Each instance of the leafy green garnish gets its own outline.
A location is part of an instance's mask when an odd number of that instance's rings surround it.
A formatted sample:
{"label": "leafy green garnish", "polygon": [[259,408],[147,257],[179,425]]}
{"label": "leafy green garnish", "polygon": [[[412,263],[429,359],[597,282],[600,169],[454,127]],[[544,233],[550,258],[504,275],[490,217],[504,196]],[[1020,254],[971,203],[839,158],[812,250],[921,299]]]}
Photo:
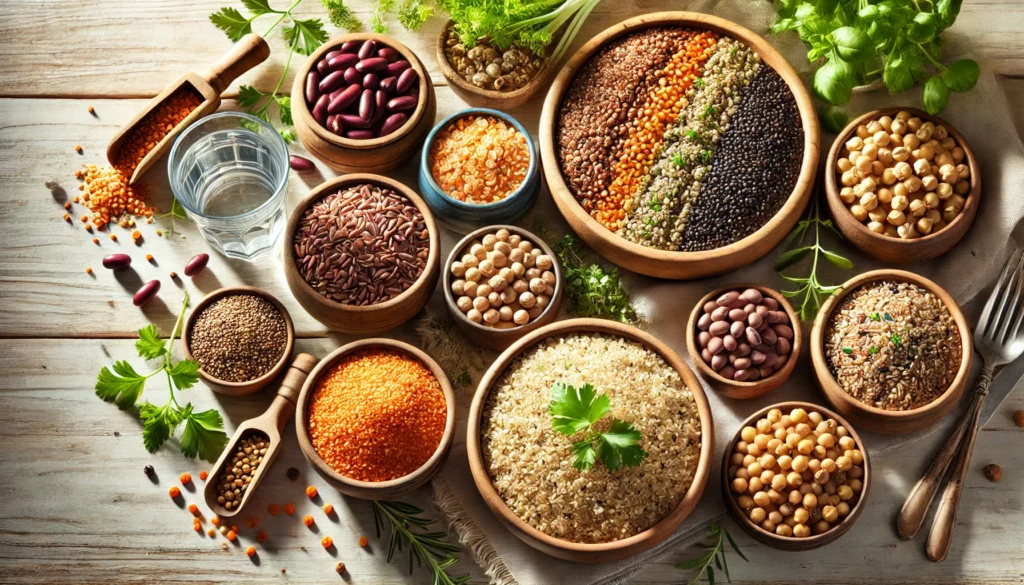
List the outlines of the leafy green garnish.
{"label": "leafy green garnish", "polygon": [[387,563],[391,562],[396,551],[402,551],[405,546],[409,551],[409,571],[412,575],[414,559],[419,566],[426,565],[430,571],[432,585],[459,585],[470,580],[470,575],[451,576],[446,570],[460,562],[457,554],[460,550],[459,545],[447,541],[447,531],[425,532],[426,528],[436,521],[423,516],[423,510],[408,503],[392,501],[373,501],[372,505],[377,538],[381,537],[383,527],[387,525],[391,533],[388,544]]}
{"label": "leafy green garnish", "polygon": [[199,364],[192,360],[172,361],[173,340],[180,334],[190,297],[186,292],[179,315],[168,341],[161,340],[154,325],[150,324],[140,330],[135,346],[140,357],[147,360],[162,358],[160,368],[145,375],[140,374],[126,361],[116,361],[111,368],[102,367],[97,377],[95,389],[97,396],[108,402],[115,402],[122,411],[135,407],[145,387],[146,380],[162,372],[168,377],[169,400],[162,407],[146,402],[138,405],[138,413],[143,425],[143,442],[148,451],[155,452],[172,436],[175,429],[184,421],[185,426],[180,439],[180,452],[193,459],[197,454],[203,459],[213,462],[228,442],[220,413],[213,409],[195,413],[190,402],[181,407],[175,398],[175,390],[184,390],[195,385],[199,378]]}
{"label": "leafy green garnish", "polygon": [[345,29],[351,32],[359,31],[362,27],[362,23],[348,5],[346,5],[345,0],[321,0],[322,5],[327,9],[329,22],[336,27]]}
{"label": "leafy green garnish", "polygon": [[554,385],[549,410],[552,420],[552,428],[557,432],[569,436],[586,432],[585,438],[573,443],[574,467],[581,471],[590,470],[599,458],[609,470],[615,472],[620,466],[634,467],[640,464],[648,454],[639,444],[643,435],[630,423],[614,418],[606,432],[594,431],[594,424],[612,410],[608,395],[598,395],[592,385],[586,384],[579,389],[560,382]]}
{"label": "leafy green garnish", "polygon": [[894,346],[899,347],[901,346],[903,341],[901,336],[898,334],[893,334],[890,338],[890,340],[893,344]]}
{"label": "leafy green garnish", "polygon": [[[775,268],[782,278],[799,285],[798,289],[781,291],[786,298],[801,298],[796,308],[801,320],[806,321],[812,319],[817,313],[825,299],[837,291],[842,287],[823,285],[818,278],[819,258],[823,258],[832,264],[843,269],[850,269],[854,266],[850,260],[834,252],[827,250],[822,246],[821,237],[822,228],[833,233],[841,241],[842,237],[833,225],[831,220],[820,219],[818,197],[815,193],[807,218],[801,220],[787,237],[784,246],[789,247],[795,243],[797,247],[788,249],[780,255],[776,261]],[[788,276],[782,272],[809,255],[813,255],[809,274],[805,277]],[[804,240],[813,225],[813,243],[804,245]]]}
{"label": "leafy green garnish", "polygon": [[848,347],[843,347],[842,350],[842,352],[848,355],[852,354],[853,353],[853,349]]}
{"label": "leafy green garnish", "polygon": [[584,261],[587,255],[583,244],[573,235],[567,233],[553,248],[561,262],[564,278],[565,293],[570,305],[570,310],[580,317],[595,317],[609,319],[636,325],[640,320],[628,294],[621,283],[617,267],[613,267],[607,270],[598,264],[589,264]]}
{"label": "leafy green garnish", "polygon": [[877,347],[873,346],[869,348],[869,354],[874,355],[878,353],[879,351],[879,349]]}
{"label": "leafy green garnish", "polygon": [[[691,585],[698,583],[701,577],[706,574],[710,585],[714,585],[715,581],[714,568],[724,571],[727,581],[731,583],[725,550],[725,540],[731,547],[744,561],[749,562],[745,555],[741,552],[725,526],[713,521],[711,527],[711,542],[696,545],[707,551],[699,557],[676,564],[676,568],[683,570],[697,570],[697,573],[689,583]],[[715,567],[711,567],[713,562]]]}
{"label": "leafy green garnish", "polygon": [[848,116],[843,110],[835,106],[828,104],[817,107],[818,117],[824,127],[831,132],[838,135],[844,129],[848,122]]}
{"label": "leafy green garnish", "polygon": [[880,314],[876,312],[870,315],[869,314],[869,319],[876,322],[880,322],[881,318]]}

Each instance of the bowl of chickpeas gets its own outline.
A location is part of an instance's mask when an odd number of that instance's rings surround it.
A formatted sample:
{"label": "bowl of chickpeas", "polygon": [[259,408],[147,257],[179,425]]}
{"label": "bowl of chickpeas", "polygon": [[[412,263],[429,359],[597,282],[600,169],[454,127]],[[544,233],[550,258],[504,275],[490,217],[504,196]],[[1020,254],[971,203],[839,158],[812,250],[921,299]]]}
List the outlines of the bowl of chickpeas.
{"label": "bowl of chickpeas", "polygon": [[913,108],[888,108],[867,113],[850,123],[832,145],[827,160],[825,182],[827,201],[837,227],[844,237],[868,255],[885,262],[906,263],[931,259],[949,251],[962,239],[977,214],[981,184],[977,161],[963,136],[948,122]]}
{"label": "bowl of chickpeas", "polygon": [[443,269],[443,287],[446,306],[458,329],[471,341],[487,348],[500,351],[530,332],[555,321],[557,317],[563,293],[563,277],[559,260],[547,243],[527,230],[511,225],[493,225],[470,232],[452,250]]}
{"label": "bowl of chickpeas", "polygon": [[756,540],[780,550],[799,551],[814,549],[832,542],[847,532],[857,520],[867,498],[870,481],[868,456],[861,439],[845,419],[826,408],[811,403],[791,401],[766,407],[745,420],[725,451],[722,467],[725,505],[736,522]]}

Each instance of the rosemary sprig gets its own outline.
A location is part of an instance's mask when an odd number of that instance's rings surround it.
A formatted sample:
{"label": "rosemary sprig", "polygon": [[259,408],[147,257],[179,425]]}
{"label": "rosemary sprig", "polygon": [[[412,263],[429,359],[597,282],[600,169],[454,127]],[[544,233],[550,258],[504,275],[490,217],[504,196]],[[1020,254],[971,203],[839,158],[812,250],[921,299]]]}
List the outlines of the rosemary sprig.
{"label": "rosemary sprig", "polygon": [[[788,249],[780,255],[775,264],[775,268],[783,278],[800,286],[794,290],[785,290],[781,293],[788,298],[799,298],[799,304],[795,307],[801,320],[806,321],[813,319],[825,300],[842,287],[823,285],[818,278],[819,259],[823,257],[832,264],[843,269],[853,269],[853,263],[845,257],[822,247],[822,228],[833,233],[842,241],[842,236],[836,229],[830,219],[820,219],[818,196],[814,196],[807,218],[800,220],[784,242],[784,247],[788,248],[795,243],[798,247]],[[810,254],[813,254],[809,275],[805,277],[788,276],[782,272]],[[813,228],[813,243],[805,245],[805,239]]]}
{"label": "rosemary sprig", "polygon": [[404,545],[409,548],[409,570],[412,574],[414,558],[419,566],[428,566],[432,576],[432,585],[459,585],[468,581],[471,575],[451,576],[446,570],[459,562],[457,554],[460,550],[459,545],[447,542],[447,531],[427,532],[413,529],[424,529],[435,522],[433,519],[424,517],[422,509],[408,503],[387,501],[372,501],[377,538],[381,538],[382,528],[385,524],[390,528],[391,534],[388,546],[387,563],[391,562],[396,551],[401,552]]}
{"label": "rosemary sprig", "polygon": [[[715,568],[724,572],[727,581],[731,583],[731,579],[725,554],[725,542],[727,541],[733,550],[745,561],[750,562],[740,550],[726,528],[714,521],[711,525],[711,542],[699,543],[695,546],[705,549],[706,553],[697,558],[677,564],[676,568],[683,570],[689,570],[698,569],[697,573],[688,585],[695,585],[705,573],[710,585],[715,585]],[[713,562],[716,567],[711,567]]]}

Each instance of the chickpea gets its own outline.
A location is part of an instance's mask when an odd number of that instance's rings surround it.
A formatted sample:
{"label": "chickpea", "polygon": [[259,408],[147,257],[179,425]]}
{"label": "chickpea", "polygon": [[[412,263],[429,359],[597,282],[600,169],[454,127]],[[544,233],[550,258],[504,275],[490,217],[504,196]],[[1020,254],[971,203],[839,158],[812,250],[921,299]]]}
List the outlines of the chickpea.
{"label": "chickpea", "polygon": [[807,522],[810,518],[810,514],[808,510],[804,508],[795,508],[793,515],[794,520],[799,524],[803,524]]}
{"label": "chickpea", "polygon": [[837,503],[835,506],[840,517],[845,517],[850,513],[851,509],[848,503],[844,502]]}
{"label": "chickpea", "polygon": [[916,222],[915,226],[918,232],[923,235],[927,235],[931,233],[934,223],[930,218],[922,217]]}
{"label": "chickpea", "polygon": [[905,146],[900,146],[893,149],[892,154],[893,160],[897,162],[903,162],[907,161],[910,157],[910,149]]}
{"label": "chickpea", "polygon": [[771,499],[767,492],[762,491],[758,491],[752,496],[756,505],[763,508],[766,508],[772,504]]}
{"label": "chickpea", "polygon": [[846,501],[851,499],[855,495],[853,488],[849,485],[842,485],[837,488],[837,493],[841,499],[841,500]]}
{"label": "chickpea", "polygon": [[746,495],[740,495],[737,499],[737,503],[740,507],[742,509],[747,511],[752,510],[755,506],[753,500],[750,496]]}
{"label": "chickpea", "polygon": [[850,207],[850,211],[855,218],[859,221],[863,222],[867,217],[867,211],[860,205],[856,204]]}
{"label": "chickpea", "polygon": [[887,213],[885,209],[881,207],[876,207],[876,208],[868,212],[868,218],[871,222],[880,223],[884,223]]}
{"label": "chickpea", "polygon": [[750,520],[756,524],[761,524],[766,519],[767,515],[766,511],[762,508],[758,507],[750,510],[749,516]]}
{"label": "chickpea", "polygon": [[922,183],[920,178],[916,176],[909,176],[903,183],[907,188],[910,193],[915,193],[920,190]]}
{"label": "chickpea", "polygon": [[[734,476],[737,478],[740,478],[746,481],[750,479],[750,475],[746,468],[740,467],[735,470]],[[746,484],[744,484],[744,492],[746,489]]]}
{"label": "chickpea", "polygon": [[954,193],[961,196],[966,195],[970,192],[970,184],[965,180],[958,180],[953,186]]}
{"label": "chickpea", "polygon": [[955,166],[951,164],[946,164],[939,168],[939,174],[942,182],[953,184],[957,183],[960,179],[959,174]]}
{"label": "chickpea", "polygon": [[915,150],[920,146],[920,140],[916,136],[912,134],[907,134],[903,139],[903,145],[905,146],[913,152]]}
{"label": "chickpea", "polygon": [[908,209],[911,215],[918,218],[921,218],[927,210],[927,206],[922,199],[916,199],[911,201]]}
{"label": "chickpea", "polygon": [[914,173],[919,176],[923,176],[931,174],[931,166],[928,161],[924,159],[919,158],[913,162],[913,167]]}
{"label": "chickpea", "polygon": [[912,176],[913,169],[909,163],[903,162],[898,162],[893,169],[895,175],[898,180],[902,181],[907,179]]}
{"label": "chickpea", "polygon": [[[893,192],[889,189],[883,187],[878,190],[877,195],[879,202],[883,204],[889,204],[893,197]],[[887,173],[892,171],[887,169]],[[884,180],[884,174],[883,177]]]}
{"label": "chickpea", "polygon": [[885,147],[890,143],[890,139],[888,133],[879,125],[877,130],[872,136],[874,143],[877,147]]}
{"label": "chickpea", "polygon": [[887,221],[890,225],[895,226],[902,226],[905,221],[905,216],[903,212],[896,208],[895,204],[892,209],[889,213],[887,217]]}
{"label": "chickpea", "polygon": [[[865,144],[865,145],[862,151],[862,158],[866,156],[872,161],[877,160],[878,148],[875,144]],[[859,166],[860,159],[858,159],[858,164]]]}
{"label": "chickpea", "polygon": [[909,200],[906,196],[902,195],[895,195],[891,201],[891,206],[892,210],[897,211],[902,211],[907,208],[909,204]]}
{"label": "chickpea", "polygon": [[855,166],[856,170],[863,172],[869,172],[871,169],[871,164],[873,159],[865,155],[861,155],[856,159]]}
{"label": "chickpea", "polygon": [[843,157],[838,159],[837,164],[837,169],[841,172],[845,172],[850,170],[855,167],[852,162],[848,158]]}
{"label": "chickpea", "polygon": [[863,139],[858,136],[854,136],[849,139],[845,144],[846,148],[851,151],[858,151],[862,149],[864,145]]}
{"label": "chickpea", "polygon": [[903,239],[914,239],[920,236],[916,229],[914,222],[907,222],[897,228],[897,232],[899,237]]}
{"label": "chickpea", "polygon": [[762,491],[764,486],[758,477],[751,477],[748,481],[748,492],[752,494]]}
{"label": "chickpea", "polygon": [[939,200],[945,200],[949,198],[953,193],[953,186],[948,183],[940,183],[937,187],[935,193]]}
{"label": "chickpea", "polygon": [[882,222],[872,221],[867,224],[868,229],[873,232],[879,234],[884,234],[885,226]]}
{"label": "chickpea", "polygon": [[903,120],[897,119],[892,122],[890,130],[896,134],[902,135],[906,133],[908,129],[905,121]]}
{"label": "chickpea", "polygon": [[970,174],[970,167],[965,164],[957,164],[955,168],[958,176],[959,180],[965,180],[969,178]]}

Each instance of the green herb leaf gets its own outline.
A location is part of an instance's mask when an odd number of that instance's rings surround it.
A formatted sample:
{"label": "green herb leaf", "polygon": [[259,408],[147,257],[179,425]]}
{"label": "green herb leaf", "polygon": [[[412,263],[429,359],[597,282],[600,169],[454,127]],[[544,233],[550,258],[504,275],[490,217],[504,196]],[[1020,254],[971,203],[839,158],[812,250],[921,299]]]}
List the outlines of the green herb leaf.
{"label": "green herb leaf", "polygon": [[214,13],[209,16],[209,20],[218,28],[225,32],[230,39],[237,42],[247,34],[252,33],[251,20],[244,17],[237,9],[229,7],[224,7],[219,11]]}
{"label": "green herb leaf", "polygon": [[905,91],[911,88],[915,82],[908,61],[898,53],[894,50],[886,61],[883,73],[883,80],[890,93],[897,93]]}
{"label": "green herb leaf", "polygon": [[241,0],[243,5],[256,16],[277,12],[269,4],[269,0]]}
{"label": "green herb leaf", "polygon": [[925,43],[930,41],[935,35],[940,24],[941,19],[938,14],[927,12],[921,12],[916,15],[906,33],[908,39],[915,43]]}
{"label": "green herb leaf", "polygon": [[202,460],[215,461],[227,444],[228,438],[223,429],[223,420],[219,412],[213,409],[197,413],[193,411],[192,403],[188,403],[181,415],[185,425],[180,440],[181,453],[190,458],[194,458],[197,454]]}
{"label": "green herb leaf", "polygon": [[594,448],[590,438],[573,442],[572,450],[574,457],[573,465],[577,470],[584,471],[588,471],[593,468],[597,457],[597,452]]}
{"label": "green herb leaf", "polygon": [[840,105],[848,102],[851,96],[855,78],[855,71],[852,65],[842,60],[830,59],[815,73],[813,84],[814,90],[821,99],[833,105]]}
{"label": "green herb leaf", "polygon": [[879,313],[874,313],[869,316],[869,317],[872,321],[879,322],[881,321],[881,317]]}
{"label": "green herb leaf", "polygon": [[869,348],[869,354],[874,355],[878,353],[879,351],[879,349],[877,347],[873,346]]}
{"label": "green herb leaf", "polygon": [[962,59],[951,64],[942,78],[949,90],[956,92],[965,92],[970,90],[976,85],[979,74],[979,66],[976,61],[969,59]]}
{"label": "green herb leaf", "polygon": [[256,107],[261,102],[270,95],[261,91],[250,85],[242,85],[239,87],[238,104],[245,110],[250,111]]}
{"label": "green herb leaf", "polygon": [[[306,55],[310,55],[325,42],[328,40],[329,36],[324,28],[323,23],[319,18],[314,18],[303,20],[293,18],[293,26],[285,28],[283,32],[284,38],[289,45],[294,47],[296,52]],[[297,42],[296,41],[296,35],[300,35]]]}
{"label": "green herb leaf", "polygon": [[941,76],[934,76],[929,79],[924,88],[923,101],[925,109],[929,114],[935,115],[941,112],[947,106],[949,97],[949,90]]}
{"label": "green herb leaf", "polygon": [[860,30],[851,26],[844,26],[834,30],[831,34],[831,38],[834,44],[839,57],[843,60],[850,63],[858,62],[866,59],[870,57],[873,49],[871,41],[867,34]]}
{"label": "green herb leaf", "polygon": [[146,449],[152,453],[157,451],[172,434],[174,430],[181,422],[181,411],[175,407],[174,403],[170,401],[162,407],[158,407],[148,402],[141,404],[139,414],[143,424],[143,439]]}
{"label": "green herb leaf", "polygon": [[848,355],[852,354],[853,353],[853,349],[848,347],[843,347],[842,350],[842,352]]}
{"label": "green herb leaf", "polygon": [[461,550],[458,544],[447,542],[447,532],[421,532],[420,530],[434,523],[434,519],[422,517],[423,511],[415,506],[401,502],[372,501],[373,513],[377,538],[381,537],[384,525],[389,527],[391,534],[388,544],[387,563],[391,562],[396,550],[408,550],[410,575],[412,573],[414,559],[419,566],[425,566],[429,569],[431,576],[430,582],[434,585],[462,585],[470,579],[470,575],[453,576],[447,573],[447,569],[457,564],[460,560],[456,554]]}
{"label": "green herb leaf", "polygon": [[171,216],[181,219],[188,219],[187,213],[184,208],[175,197],[172,201],[172,206],[170,212]]}
{"label": "green herb leaf", "polygon": [[899,347],[902,345],[902,341],[903,341],[901,336],[897,334],[893,334],[890,338],[890,340],[893,344],[894,346]]}
{"label": "green herb leaf", "polygon": [[138,331],[139,337],[135,344],[139,356],[148,360],[164,355],[166,352],[165,342],[160,338],[155,325],[149,324]]}
{"label": "green herb leaf", "polygon": [[813,246],[806,246],[799,248],[789,250],[780,255],[775,264],[775,271],[781,271],[798,262],[808,254],[813,248]]}
{"label": "green herb leaf", "polygon": [[829,131],[835,134],[840,134],[848,122],[848,116],[841,108],[831,105],[818,106],[817,112],[822,125]]}
{"label": "green herb leaf", "polygon": [[401,25],[408,30],[413,31],[418,31],[422,26],[434,13],[434,6],[424,0],[403,0],[398,9],[398,19]]}
{"label": "green herb leaf", "polygon": [[826,250],[822,250],[822,253],[828,261],[839,268],[848,269],[852,269],[853,265],[852,261],[836,253]]}
{"label": "green herb leaf", "polygon": [[176,363],[166,369],[175,387],[179,390],[183,390],[191,387],[195,385],[199,378],[198,369],[199,371],[199,364],[192,360],[184,360]]}
{"label": "green herb leaf", "polygon": [[617,268],[613,267],[606,270],[603,266],[596,264],[588,264],[584,260],[587,256],[584,245],[574,236],[568,233],[553,247],[561,262],[563,271],[565,295],[569,303],[569,310],[580,317],[593,317],[609,319],[636,325],[640,320],[629,296],[621,282]]}
{"label": "green herb leaf", "polygon": [[947,28],[953,24],[957,17],[961,8],[962,0],[939,0],[936,4],[936,10],[942,19],[942,28]]}
{"label": "green herb leaf", "polygon": [[134,406],[144,388],[147,377],[137,373],[128,362],[122,360],[114,363],[111,370],[106,367],[102,368],[97,378],[95,389],[97,396],[108,402],[115,402],[122,411]]}
{"label": "green herb leaf", "polygon": [[638,444],[642,439],[642,434],[630,423],[617,419],[612,422],[608,432],[599,433],[600,441],[598,449],[598,454],[602,461],[609,470],[614,472],[622,465],[629,467],[638,466],[646,458],[647,452]]}
{"label": "green herb leaf", "polygon": [[552,399],[549,406],[549,412],[552,417],[552,426],[554,430],[563,434],[570,435],[589,429],[598,420],[610,411],[610,398],[606,395],[598,395],[592,385],[586,384],[579,389],[560,382],[555,384],[552,390]]}
{"label": "green herb leaf", "polygon": [[328,19],[334,26],[348,30],[350,32],[355,32],[362,29],[362,23],[350,8],[345,4],[344,0],[320,0],[328,13]]}

